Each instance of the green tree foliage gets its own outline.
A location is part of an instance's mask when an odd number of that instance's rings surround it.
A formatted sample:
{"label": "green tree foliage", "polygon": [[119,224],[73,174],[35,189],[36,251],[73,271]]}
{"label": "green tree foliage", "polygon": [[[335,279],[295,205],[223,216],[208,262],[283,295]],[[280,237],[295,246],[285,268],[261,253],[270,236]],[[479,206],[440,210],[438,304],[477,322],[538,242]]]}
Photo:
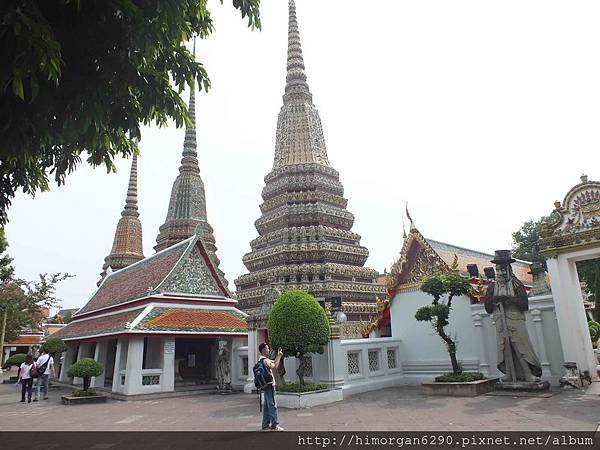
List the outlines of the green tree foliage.
{"label": "green tree foliage", "polygon": [[68,370],[68,377],[78,377],[83,379],[83,389],[86,390],[89,388],[91,378],[97,376],[101,375],[103,372],[103,367],[96,361],[92,358],[82,358],[71,366]]}
{"label": "green tree foliage", "polygon": [[472,288],[467,278],[461,276],[457,270],[452,270],[442,273],[437,273],[426,278],[422,283],[420,289],[424,292],[432,296],[433,300],[431,305],[420,307],[415,314],[416,321],[423,321],[431,323],[435,332],[442,338],[445,344],[451,360],[454,375],[458,375],[462,373],[462,369],[456,357],[457,345],[455,341],[446,332],[445,328],[449,323],[449,317],[452,306],[452,301],[454,297],[470,294]]}
{"label": "green tree foliage", "polygon": [[[84,157],[91,166],[104,165],[108,171],[115,171],[114,160],[118,155],[127,156],[138,151],[137,142],[140,138],[140,124],[164,125],[172,118],[179,128],[190,120],[185,102],[179,95],[186,85],[197,85],[206,90],[211,86],[204,66],[196,61],[184,44],[196,35],[204,39],[215,30],[206,0],[86,0],[6,0],[0,3],[1,30],[0,38],[0,123],[0,224],[7,221],[6,211],[17,189],[32,194],[49,189],[48,171],[59,185]],[[252,28],[260,28],[259,0],[233,0],[233,5]]]}
{"label": "green tree foliage", "polygon": [[270,314],[267,326],[272,349],[282,348],[285,356],[297,357],[300,361],[297,372],[301,384],[303,385],[307,366],[306,357],[307,353],[323,353],[323,348],[329,341],[330,333],[328,320],[325,312],[313,296],[306,292],[299,290],[290,290],[281,295],[274,305]]}
{"label": "green tree foliage", "polygon": [[39,329],[39,324],[44,321],[43,310],[47,308],[55,307],[60,303],[55,294],[56,284],[71,276],[67,274],[56,273],[51,275],[41,274],[37,282],[30,282],[23,280],[13,280],[0,284],[0,318],[6,312],[6,323],[4,340],[8,341],[16,339],[23,328]]}
{"label": "green tree foliage", "polygon": [[523,224],[520,229],[512,234],[513,240],[513,247],[512,254],[514,258],[532,262],[545,262],[545,258],[540,253],[540,234],[542,221],[543,219],[537,221],[531,220],[524,223]]}
{"label": "green tree foliage", "polygon": [[12,259],[6,252],[8,245],[7,238],[6,240],[4,229],[0,227],[0,283],[3,283],[9,280],[12,276],[14,272],[14,269],[12,265]]}
{"label": "green tree foliage", "polygon": [[[541,239],[540,232],[542,222],[544,219],[543,217],[537,221],[532,220],[525,222],[517,232],[513,233],[513,257],[533,262],[541,262],[545,263],[546,258],[540,253],[540,243]],[[594,315],[596,320],[600,322],[600,259],[582,261],[577,263],[577,269],[580,280],[585,282],[587,287],[595,302]]]}
{"label": "green tree foliage", "polygon": [[54,357],[56,355],[61,353],[65,351],[67,347],[64,341],[57,337],[49,337],[44,343],[42,347],[43,349],[47,349],[49,354],[50,354]]}

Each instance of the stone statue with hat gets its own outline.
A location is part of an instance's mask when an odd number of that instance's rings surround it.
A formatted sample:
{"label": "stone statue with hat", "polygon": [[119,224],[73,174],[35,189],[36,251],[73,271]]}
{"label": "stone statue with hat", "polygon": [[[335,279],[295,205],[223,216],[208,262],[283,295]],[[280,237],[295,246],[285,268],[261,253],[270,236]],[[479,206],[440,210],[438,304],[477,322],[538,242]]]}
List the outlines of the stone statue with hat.
{"label": "stone statue with hat", "polygon": [[497,383],[499,388],[505,387],[515,389],[546,389],[550,386],[548,382],[541,383],[539,378],[542,373],[542,366],[533,349],[526,327],[525,313],[528,309],[528,299],[525,287],[517,278],[512,271],[511,263],[515,262],[511,255],[511,250],[496,250],[494,260],[490,261],[496,265],[496,278],[488,287],[485,299],[485,308],[488,313],[493,314],[496,328],[497,344],[497,367],[505,376],[501,383]]}

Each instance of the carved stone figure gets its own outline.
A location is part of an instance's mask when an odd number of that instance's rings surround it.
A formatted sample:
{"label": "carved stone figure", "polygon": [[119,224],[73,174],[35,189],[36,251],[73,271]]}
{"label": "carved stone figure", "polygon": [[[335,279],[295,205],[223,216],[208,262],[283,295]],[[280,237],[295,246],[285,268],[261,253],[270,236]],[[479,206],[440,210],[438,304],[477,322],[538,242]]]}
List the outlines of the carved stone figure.
{"label": "carved stone figure", "polygon": [[216,364],[216,373],[217,377],[218,387],[217,387],[220,392],[229,391],[231,390],[231,383],[230,352],[227,341],[219,341],[219,347],[217,359]]}
{"label": "carved stone figure", "polygon": [[506,375],[504,381],[515,382],[538,382],[542,372],[541,364],[536,355],[528,335],[526,327],[525,313],[528,309],[528,299],[524,285],[513,275],[511,264],[514,260],[509,250],[498,250],[492,263],[496,264],[496,279],[488,288],[485,300],[485,308],[488,313],[492,314],[496,325],[498,369]]}

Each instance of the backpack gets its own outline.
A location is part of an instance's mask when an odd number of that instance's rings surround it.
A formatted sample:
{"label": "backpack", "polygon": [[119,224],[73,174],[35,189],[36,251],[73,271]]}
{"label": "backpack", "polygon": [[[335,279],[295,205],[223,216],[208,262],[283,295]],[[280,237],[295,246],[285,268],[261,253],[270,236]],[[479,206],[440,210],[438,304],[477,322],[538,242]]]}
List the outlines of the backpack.
{"label": "backpack", "polygon": [[39,366],[35,365],[36,369],[36,376],[40,376],[44,374],[47,368],[50,361],[51,356],[48,356],[48,358],[45,363]]}
{"label": "backpack", "polygon": [[273,382],[273,378],[270,372],[266,367],[263,362],[264,359],[260,359],[253,367],[254,380],[255,386],[259,391],[265,388]]}
{"label": "backpack", "polygon": [[[39,376],[40,372],[35,363],[36,362],[32,363],[30,370],[30,377],[32,378],[36,378]],[[41,373],[43,373],[42,371]]]}

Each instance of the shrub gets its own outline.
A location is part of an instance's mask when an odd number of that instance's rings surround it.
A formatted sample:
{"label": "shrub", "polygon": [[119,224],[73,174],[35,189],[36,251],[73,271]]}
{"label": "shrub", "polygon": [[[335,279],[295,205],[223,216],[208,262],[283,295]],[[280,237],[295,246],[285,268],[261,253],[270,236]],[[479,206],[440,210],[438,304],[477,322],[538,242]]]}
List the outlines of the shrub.
{"label": "shrub", "polygon": [[68,373],[68,377],[78,377],[83,378],[83,389],[86,390],[89,388],[91,377],[100,376],[103,372],[103,368],[98,362],[91,358],[83,358],[75,363],[69,368]]}
{"label": "shrub", "polygon": [[597,322],[592,320],[588,322],[588,324],[590,335],[592,342],[592,343],[597,342],[600,338],[600,323]]}
{"label": "shrub", "polygon": [[20,353],[16,353],[8,358],[4,365],[5,367],[18,366],[25,362],[26,356],[26,354]]}
{"label": "shrub", "polygon": [[442,375],[435,378],[435,382],[471,382],[481,380],[485,378],[483,374],[478,372],[464,372],[460,374],[446,373]]}
{"label": "shrub", "polygon": [[277,392],[287,392],[298,393],[318,391],[323,390],[328,388],[328,386],[324,384],[308,383],[309,384],[289,383],[285,383],[287,384],[277,385]]}
{"label": "shrub", "polygon": [[282,348],[285,356],[298,357],[300,363],[296,372],[302,385],[304,384],[304,376],[307,368],[306,353],[322,353],[324,345],[328,344],[330,332],[328,319],[325,312],[313,296],[306,292],[299,290],[290,290],[281,295],[272,308],[268,321],[268,333],[272,349]]}
{"label": "shrub", "polygon": [[50,355],[54,356],[61,353],[65,351],[67,347],[63,340],[57,337],[49,337],[42,346],[42,349],[47,349]]}
{"label": "shrub", "polygon": [[89,388],[87,389],[78,389],[73,391],[72,395],[75,397],[81,397],[94,396],[98,394],[94,388]]}

